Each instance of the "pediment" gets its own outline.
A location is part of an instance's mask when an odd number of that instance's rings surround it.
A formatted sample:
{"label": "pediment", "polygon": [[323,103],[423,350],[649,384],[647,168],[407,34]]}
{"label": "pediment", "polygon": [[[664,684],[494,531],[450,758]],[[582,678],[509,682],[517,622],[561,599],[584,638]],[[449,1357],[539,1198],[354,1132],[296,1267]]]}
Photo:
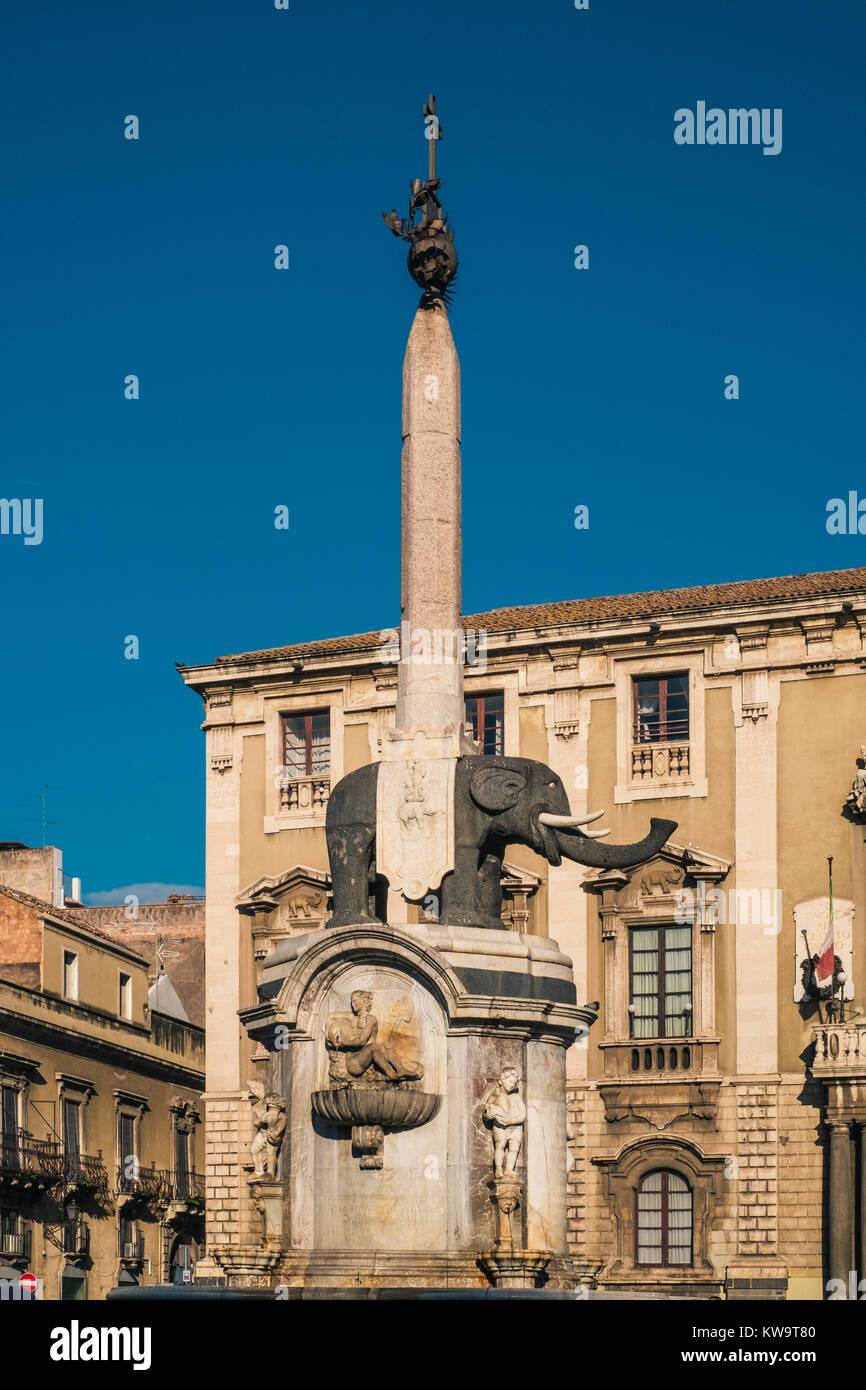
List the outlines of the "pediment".
{"label": "pediment", "polygon": [[699,882],[718,883],[726,877],[732,866],[731,861],[692,844],[685,845],[669,840],[662,850],[643,862],[628,869],[596,869],[587,873],[583,886],[588,891],[614,890],[621,904],[647,905],[655,900],[671,901],[682,888],[693,887]]}
{"label": "pediment", "polygon": [[279,875],[261,877],[249,885],[235,900],[238,912],[253,919],[252,931],[255,957],[261,958],[268,954],[277,942],[285,937],[314,931],[324,926],[330,912],[331,879],[327,872],[302,865],[297,865]]}

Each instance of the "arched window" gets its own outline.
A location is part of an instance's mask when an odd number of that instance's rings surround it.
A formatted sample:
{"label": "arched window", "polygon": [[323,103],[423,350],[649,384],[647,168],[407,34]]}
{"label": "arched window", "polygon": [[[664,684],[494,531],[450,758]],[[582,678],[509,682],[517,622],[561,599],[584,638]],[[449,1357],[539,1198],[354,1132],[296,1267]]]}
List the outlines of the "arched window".
{"label": "arched window", "polygon": [[692,1262],[693,1232],[693,1200],[691,1187],[680,1174],[669,1170],[655,1170],[643,1175],[636,1189],[635,1231],[636,1264],[646,1266],[690,1266]]}

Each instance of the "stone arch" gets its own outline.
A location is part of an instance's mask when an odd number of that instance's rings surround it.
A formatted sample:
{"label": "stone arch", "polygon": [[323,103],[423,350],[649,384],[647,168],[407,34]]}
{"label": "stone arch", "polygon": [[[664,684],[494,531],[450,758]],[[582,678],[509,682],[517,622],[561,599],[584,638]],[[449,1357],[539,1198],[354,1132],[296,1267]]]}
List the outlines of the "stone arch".
{"label": "stone arch", "polygon": [[[721,1194],[726,1155],[706,1155],[697,1143],[686,1137],[650,1135],[624,1145],[613,1158],[594,1158],[593,1163],[601,1169],[604,1193],[614,1220],[615,1234],[614,1250],[600,1276],[631,1276],[638,1282],[653,1281],[653,1267],[637,1266],[635,1252],[635,1197],[638,1185],[648,1173],[658,1170],[672,1171],[686,1180],[692,1192],[693,1208],[693,1260],[691,1266],[682,1268],[682,1278],[717,1279],[709,1253],[710,1239],[716,1210]],[[662,1276],[667,1284],[678,1277],[679,1272],[666,1267]]]}

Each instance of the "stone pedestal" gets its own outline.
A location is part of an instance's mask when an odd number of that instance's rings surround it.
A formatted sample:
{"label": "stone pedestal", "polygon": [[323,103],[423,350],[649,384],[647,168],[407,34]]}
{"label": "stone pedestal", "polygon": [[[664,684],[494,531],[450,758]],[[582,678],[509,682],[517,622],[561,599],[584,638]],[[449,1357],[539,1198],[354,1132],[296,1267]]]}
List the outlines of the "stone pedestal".
{"label": "stone pedestal", "polygon": [[[257,1183],[265,1221],[262,1251],[280,1250],[269,1280],[298,1287],[486,1287],[534,1287],[555,1269],[554,1286],[567,1285],[565,1049],[595,1015],[575,1003],[570,960],[549,940],[509,932],[425,924],[397,927],[366,924],[318,931],[283,943],[265,963],[259,1003],[240,1015],[248,1031],[269,1053],[268,1087],[286,1099],[288,1118],[276,1184]],[[490,1097],[508,1072],[512,1090],[526,1108],[505,1162],[516,1169],[495,1179]],[[248,1282],[236,1264],[229,1283]]]}
{"label": "stone pedestal", "polygon": [[263,1177],[254,1176],[249,1179],[251,1197],[253,1204],[262,1217],[263,1229],[263,1246],[267,1249],[280,1249],[282,1240],[282,1209],[284,1197],[284,1189],[282,1181]]}

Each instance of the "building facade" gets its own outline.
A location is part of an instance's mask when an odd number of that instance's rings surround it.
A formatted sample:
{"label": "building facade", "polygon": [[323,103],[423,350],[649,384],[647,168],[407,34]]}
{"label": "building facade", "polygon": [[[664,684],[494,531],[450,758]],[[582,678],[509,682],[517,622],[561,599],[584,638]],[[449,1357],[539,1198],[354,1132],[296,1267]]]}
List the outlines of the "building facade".
{"label": "building facade", "polygon": [[0,883],[0,1279],[16,1283],[24,1271],[36,1275],[46,1299],[101,1299],[116,1285],[190,1280],[203,1239],[204,1184],[201,1093],[204,1085],[204,1032],[148,1007],[148,963],[142,956],[93,927],[72,911]]}
{"label": "building facade", "polygon": [[[568,861],[552,870],[528,848],[508,848],[502,920],[515,932],[552,937],[573,960],[578,1001],[598,1001],[598,1021],[568,1052],[569,1136],[567,1195],[569,1250],[577,1280],[606,1290],[706,1297],[815,1299],[846,1296],[866,1271],[862,1192],[866,1191],[866,1021],[861,1021],[866,965],[856,946],[866,911],[863,798],[856,793],[866,684],[866,570],[860,569],[498,610],[464,619],[477,661],[465,668],[466,714],[484,751],[537,758],[562,776],[575,816],[603,809],[613,842],[640,841],[653,815],[679,824],[662,853],[629,871],[590,871]],[[281,940],[324,926],[330,911],[324,820],[330,790],[345,773],[379,759],[386,730],[393,726],[397,681],[393,634],[375,632],[229,657],[181,672],[205,704],[207,799],[207,1243],[209,1251],[256,1248],[263,1226],[250,1186],[253,1080],[262,1059],[237,1018],[255,1000],[262,962]],[[408,909],[382,882],[371,885],[372,900],[393,925],[437,914],[436,896]],[[830,939],[831,980],[821,988],[814,968]]]}

